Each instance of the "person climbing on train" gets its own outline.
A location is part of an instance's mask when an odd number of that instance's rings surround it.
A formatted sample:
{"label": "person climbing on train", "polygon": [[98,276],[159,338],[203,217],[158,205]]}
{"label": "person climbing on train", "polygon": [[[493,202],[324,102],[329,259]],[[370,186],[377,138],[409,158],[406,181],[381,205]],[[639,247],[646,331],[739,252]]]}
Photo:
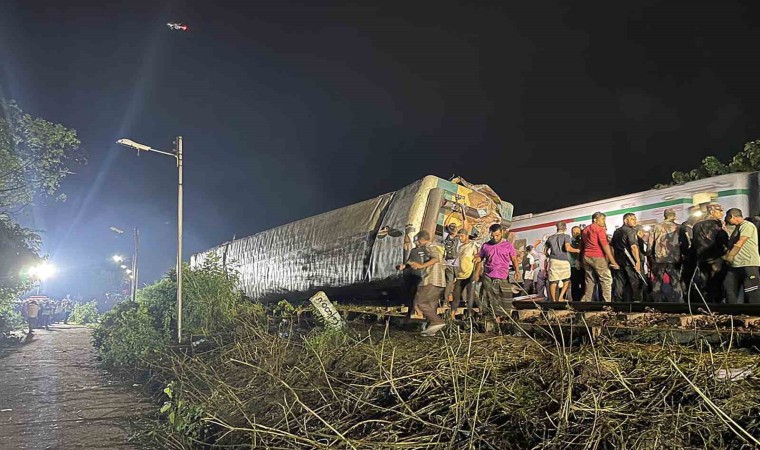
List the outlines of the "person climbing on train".
{"label": "person climbing on train", "polygon": [[614,231],[611,243],[616,263],[621,267],[613,272],[613,290],[612,297],[614,301],[638,302],[642,301],[642,282],[641,277],[642,267],[638,234],[636,229],[637,219],[634,213],[626,213],[623,217],[624,225]]}
{"label": "person climbing on train", "polygon": [[[511,286],[508,279],[510,268],[510,263],[519,268],[519,263],[514,246],[505,239],[502,228],[500,224],[492,224],[489,229],[491,233],[491,240],[483,245],[474,260],[477,266],[476,275],[481,276],[482,286],[482,292],[480,306],[481,314],[495,317],[497,312],[508,311],[512,308],[511,301],[512,295]],[[515,271],[515,278],[518,282],[522,281],[519,269]]]}
{"label": "person climbing on train", "polygon": [[744,297],[744,303],[760,304],[760,253],[758,249],[758,232],[756,227],[750,220],[745,220],[741,210],[737,208],[731,208],[726,213],[726,223],[735,227],[729,240],[730,248],[728,252],[724,257],[729,266],[724,282],[726,299],[727,303],[739,303],[739,290],[743,287]]}
{"label": "person climbing on train", "polygon": [[[548,264],[549,297],[551,301],[564,300],[568,289],[570,285],[571,272],[570,253],[577,253],[580,251],[573,248],[571,244],[571,237],[566,234],[567,226],[565,222],[560,221],[556,225],[557,232],[546,240],[545,248],[545,252],[549,259]],[[561,281],[562,286],[558,294],[558,286]]]}
{"label": "person climbing on train", "polygon": [[432,336],[445,326],[444,320],[438,315],[437,310],[441,298],[446,285],[445,272],[442,262],[444,257],[444,252],[442,247],[432,242],[429,231],[421,230],[416,235],[417,245],[410,253],[409,259],[404,263],[395,267],[399,270],[403,270],[409,267],[420,272],[420,279],[414,299],[414,306],[424,317],[428,322],[428,326],[420,333],[425,336]]}
{"label": "person climbing on train", "polygon": [[582,260],[585,276],[585,292],[581,301],[591,301],[596,285],[596,279],[599,279],[601,300],[608,302],[612,301],[612,277],[610,268],[619,269],[610,249],[606,229],[606,215],[601,212],[595,212],[592,216],[592,224],[584,228],[581,234],[581,250]]}
{"label": "person climbing on train", "polygon": [[[653,281],[652,290],[652,301],[657,302],[683,302],[683,296],[680,276],[682,259],[681,257],[682,239],[686,238],[682,226],[675,221],[676,217],[676,209],[668,208],[663,212],[664,220],[654,225],[649,235],[648,244],[649,249],[648,254]],[[668,285],[670,289],[663,290],[664,285]]]}
{"label": "person climbing on train", "polygon": [[[723,226],[723,207],[717,203],[711,203],[705,206],[707,217],[695,223],[692,230],[692,242],[691,251],[696,262],[698,271],[701,273],[700,282],[704,287],[707,298],[713,302],[721,302],[724,297],[723,286],[727,268],[723,258],[728,248],[728,235]],[[688,284],[692,280],[685,280]]]}
{"label": "person climbing on train", "polygon": [[478,248],[476,243],[470,239],[469,232],[465,229],[458,230],[458,237],[460,241],[456,260],[455,275],[455,281],[452,293],[453,297],[450,310],[452,319],[454,318],[457,310],[461,305],[462,299],[466,300],[467,308],[467,314],[471,317],[473,316],[474,298],[472,279],[474,268],[474,259],[478,252]]}

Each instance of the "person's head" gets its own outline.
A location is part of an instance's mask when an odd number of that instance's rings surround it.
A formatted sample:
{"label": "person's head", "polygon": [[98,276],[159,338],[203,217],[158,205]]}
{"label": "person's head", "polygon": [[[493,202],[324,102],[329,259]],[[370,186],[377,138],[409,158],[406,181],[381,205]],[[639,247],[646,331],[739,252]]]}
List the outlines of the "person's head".
{"label": "person's head", "polygon": [[718,203],[711,203],[706,206],[708,215],[714,219],[722,220],[724,212],[722,205]]}
{"label": "person's head", "polygon": [[624,224],[630,227],[635,227],[637,223],[637,219],[634,213],[627,213],[623,215],[623,220]]}
{"label": "person's head", "polygon": [[469,232],[465,229],[463,228],[458,231],[457,236],[459,240],[462,244],[464,244],[468,243],[470,239],[469,236]]}
{"label": "person's head", "polygon": [[567,224],[564,222],[561,221],[556,223],[556,228],[558,233],[565,233],[567,229]]}
{"label": "person's head", "polygon": [[599,226],[606,227],[606,216],[604,213],[600,212],[594,212],[592,216],[592,222],[597,225]]}
{"label": "person's head", "polygon": [[533,250],[534,247],[532,245],[528,245],[526,248],[526,252],[529,253]]}
{"label": "person's head", "polygon": [[499,242],[503,239],[503,230],[501,225],[497,223],[496,224],[492,224],[489,228],[491,235],[493,241],[498,243]]}
{"label": "person's head", "polygon": [[676,214],[675,209],[671,208],[667,208],[666,210],[665,208],[663,215],[665,220],[668,221],[672,221],[676,219]]}
{"label": "person's head", "polygon": [[727,224],[736,226],[740,224],[744,221],[744,217],[742,211],[738,208],[730,208],[726,213],[725,220]]}
{"label": "person's head", "polygon": [[573,226],[571,230],[571,235],[575,238],[579,237],[581,234],[582,230],[580,226]]}
{"label": "person's head", "polygon": [[454,223],[452,222],[448,224],[446,229],[449,235],[453,236],[457,235],[457,225]]}
{"label": "person's head", "polygon": [[416,241],[418,246],[423,246],[429,243],[431,239],[429,232],[425,230],[422,230],[417,233],[415,240]]}

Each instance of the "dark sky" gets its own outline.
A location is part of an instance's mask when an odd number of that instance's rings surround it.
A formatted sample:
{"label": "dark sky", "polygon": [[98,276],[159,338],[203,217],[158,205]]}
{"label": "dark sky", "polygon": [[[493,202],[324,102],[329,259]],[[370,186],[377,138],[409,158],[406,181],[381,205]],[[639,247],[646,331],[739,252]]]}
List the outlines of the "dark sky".
{"label": "dark sky", "polygon": [[[171,159],[153,153],[139,156],[113,143],[122,136],[168,151],[176,134],[185,138],[185,255],[226,241],[394,190],[426,175],[461,175],[473,182],[489,184],[520,213],[537,212],[645,189],[668,180],[672,170],[693,168],[708,153],[727,159],[748,140],[760,138],[760,87],[757,57],[760,52],[760,13],[758,2],[543,2],[439,2],[149,1],[6,0],[0,3],[0,92],[31,113],[78,130],[90,162],[65,182],[66,203],[40,202],[27,220],[45,233],[46,250],[63,272],[50,288],[53,294],[89,292],[88,270],[107,264],[109,255],[130,250],[129,232],[119,237],[107,229],[140,226],[143,236],[142,281],[152,281],[173,265],[176,222],[176,170]],[[187,33],[170,31],[164,23],[181,20],[191,27]]]}

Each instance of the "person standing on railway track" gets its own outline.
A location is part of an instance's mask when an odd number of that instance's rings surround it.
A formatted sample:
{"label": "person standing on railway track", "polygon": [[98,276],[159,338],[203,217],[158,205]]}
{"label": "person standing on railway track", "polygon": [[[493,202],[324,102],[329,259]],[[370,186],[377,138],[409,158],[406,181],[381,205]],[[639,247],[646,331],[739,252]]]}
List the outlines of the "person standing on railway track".
{"label": "person standing on railway track", "polygon": [[580,256],[581,246],[581,228],[578,226],[574,226],[571,230],[571,245],[573,249],[578,250],[575,252],[569,252],[569,258],[571,266],[571,273],[569,294],[568,299],[572,299],[574,301],[580,301],[583,295],[585,286],[584,277],[584,272],[582,266],[582,260]]}
{"label": "person standing on railway track", "polygon": [[444,258],[444,252],[442,247],[433,243],[428,231],[422,230],[416,234],[417,245],[411,252],[408,261],[395,267],[399,270],[403,270],[408,267],[419,272],[421,277],[414,298],[414,307],[421,312],[424,318],[428,320],[428,326],[421,334],[425,336],[433,336],[446,324],[438,314],[437,310],[446,285],[446,276],[442,262]]}
{"label": "person standing on railway track", "polygon": [[739,288],[743,287],[744,303],[760,304],[760,253],[758,249],[758,232],[756,226],[748,220],[745,220],[741,210],[737,208],[731,208],[726,213],[726,223],[735,227],[729,241],[731,246],[724,258],[728,263],[729,267],[724,282],[727,303],[739,304]]}
{"label": "person standing on railway track", "polygon": [[[557,232],[546,240],[545,247],[545,252],[549,259],[548,265],[549,296],[551,301],[564,300],[570,283],[571,274],[570,253],[580,252],[572,247],[570,236],[566,234],[567,226],[566,222],[558,222],[556,225]],[[558,286],[561,281],[562,285],[561,289],[558,295]]]}
{"label": "person standing on railway track", "polygon": [[508,280],[511,262],[516,269],[515,276],[516,283],[522,281],[516,252],[514,246],[505,239],[502,228],[500,224],[492,224],[489,229],[491,233],[491,240],[483,245],[474,260],[477,265],[477,275],[481,275],[482,291],[480,306],[481,314],[495,317],[497,312],[511,309],[511,301],[512,295],[511,286]]}
{"label": "person standing on railway track", "polygon": [[636,227],[637,219],[634,213],[626,213],[623,217],[624,225],[615,230],[611,242],[616,263],[621,267],[613,272],[613,292],[612,297],[614,301],[642,302],[642,266],[638,234]]}
{"label": "person standing on railway track", "polygon": [[592,216],[592,224],[584,228],[581,234],[582,258],[585,277],[585,292],[581,301],[591,301],[596,285],[596,279],[599,279],[601,300],[610,302],[612,298],[612,277],[610,268],[619,269],[611,252],[606,232],[606,214],[596,211]]}
{"label": "person standing on railway track", "polygon": [[[681,249],[683,245],[682,240],[685,239],[683,227],[675,222],[676,214],[675,209],[669,208],[664,211],[664,221],[654,225],[649,237],[649,249],[648,254],[653,277],[652,298],[654,302],[683,302],[680,274],[681,270]],[[667,295],[663,292],[666,275],[670,289]]]}
{"label": "person standing on railway track", "polygon": [[[692,230],[692,245],[691,250],[699,271],[705,280],[705,288],[708,299],[713,302],[721,302],[723,298],[723,286],[727,269],[723,258],[728,248],[728,235],[723,226],[723,207],[717,203],[711,203],[706,206],[707,217],[695,223]],[[685,280],[688,284],[692,280]]]}
{"label": "person standing on railway track", "polygon": [[457,264],[455,268],[455,281],[453,289],[453,300],[451,304],[451,318],[453,319],[459,306],[460,306],[463,298],[466,300],[467,308],[467,314],[472,318],[473,312],[474,300],[472,278],[474,267],[474,259],[478,252],[477,244],[470,240],[469,233],[464,229],[458,230],[458,237],[460,241],[456,260]]}
{"label": "person standing on railway track", "polygon": [[455,265],[457,257],[459,243],[460,243],[457,231],[457,225],[452,222],[446,226],[447,234],[443,241],[446,281],[446,286],[444,294],[444,299],[448,302],[453,302],[453,290],[456,279],[455,272]]}

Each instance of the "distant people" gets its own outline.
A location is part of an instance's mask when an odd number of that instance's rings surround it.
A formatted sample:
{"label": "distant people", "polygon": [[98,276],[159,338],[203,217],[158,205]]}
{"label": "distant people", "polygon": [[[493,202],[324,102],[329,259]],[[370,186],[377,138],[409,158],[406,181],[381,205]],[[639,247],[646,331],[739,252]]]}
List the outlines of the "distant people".
{"label": "distant people", "polygon": [[444,294],[444,299],[448,302],[454,301],[452,296],[455,280],[456,282],[455,269],[455,263],[457,256],[459,243],[460,243],[457,231],[457,225],[451,221],[446,228],[447,232],[445,238],[443,239],[445,271],[446,277],[446,286]]}
{"label": "distant people", "polygon": [[584,228],[581,235],[582,241],[582,258],[585,277],[585,292],[581,301],[591,301],[596,285],[596,279],[599,278],[600,290],[600,300],[610,302],[612,298],[612,277],[610,268],[619,269],[610,249],[606,231],[606,214],[596,211],[592,216],[592,224]]}
{"label": "distant people", "polygon": [[[549,259],[548,264],[549,298],[553,301],[564,300],[570,284],[571,273],[570,254],[579,252],[579,250],[574,249],[571,244],[571,237],[566,234],[567,226],[565,222],[558,222],[556,225],[557,232],[548,238],[545,245],[545,252]],[[558,294],[558,286],[561,281],[562,285],[560,292]]]}
{"label": "distant people", "polygon": [[[440,299],[446,286],[445,271],[442,263],[444,256],[443,248],[432,243],[430,235],[426,230],[421,230],[416,234],[417,246],[412,251],[409,258],[404,264],[400,264],[396,269],[403,270],[408,266],[415,270],[420,271],[421,278],[414,299],[414,306],[428,321],[428,326],[421,334],[425,336],[433,336],[446,324],[437,312]],[[411,259],[415,253],[415,260]]]}
{"label": "distant people", "polygon": [[626,213],[623,217],[624,224],[614,232],[611,243],[616,263],[620,267],[613,272],[613,292],[612,297],[614,301],[638,302],[642,301],[642,282],[641,278],[642,268],[639,238],[636,227],[637,219],[634,213]]}
{"label": "distant people", "polygon": [[702,276],[707,297],[713,302],[721,302],[723,298],[723,286],[726,273],[726,266],[723,257],[726,253],[728,246],[728,235],[723,226],[723,207],[717,203],[710,203],[706,208],[708,215],[703,219],[696,222],[693,227],[692,250],[698,269]]}
{"label": "distant people", "polygon": [[[648,241],[648,253],[653,280],[652,293],[652,301],[657,302],[683,302],[683,294],[680,277],[682,257],[681,258],[682,240],[685,235],[683,227],[676,222],[676,213],[674,209],[669,208],[664,211],[664,221],[653,225]],[[665,285],[670,286],[666,291],[662,290]]]}
{"label": "distant people", "polygon": [[38,328],[44,328],[49,331],[49,324],[50,316],[52,312],[51,304],[49,300],[42,300],[40,306],[40,310],[38,320]]}
{"label": "distant people", "polygon": [[534,252],[534,248],[531,244],[526,247],[526,254],[523,260],[523,282],[525,291],[529,294],[534,294],[534,271],[537,265],[537,256]]}
{"label": "distant people", "polygon": [[568,254],[571,267],[570,290],[570,298],[574,301],[580,301],[584,294],[585,282],[584,271],[582,265],[582,260],[580,256],[581,246],[581,227],[575,225],[571,230],[571,247],[577,251]]}
{"label": "distant people", "polygon": [[471,318],[473,315],[474,297],[472,281],[472,277],[474,270],[474,259],[478,253],[478,249],[476,243],[470,240],[469,233],[464,229],[460,229],[457,234],[460,241],[458,249],[456,270],[455,271],[455,281],[453,289],[453,300],[451,304],[451,317],[454,318],[457,310],[461,305],[463,298],[466,300],[467,309],[467,313]]}
{"label": "distant people", "polygon": [[727,303],[739,304],[739,290],[743,288],[745,303],[760,304],[760,254],[758,250],[758,232],[756,226],[748,220],[744,219],[741,209],[731,208],[726,213],[726,223],[734,226],[734,230],[729,240],[730,248],[725,258],[729,266],[724,282],[726,299]]}
{"label": "distant people", "polygon": [[28,334],[33,334],[33,330],[38,327],[37,326],[40,308],[38,303],[35,299],[30,299],[26,301],[27,305],[27,319],[29,330]]}
{"label": "distant people", "polygon": [[[492,224],[489,229],[491,233],[491,240],[482,246],[474,261],[478,265],[477,274],[482,276],[482,293],[480,305],[481,314],[496,317],[497,308],[503,308],[507,310],[511,309],[511,301],[512,295],[511,286],[508,280],[510,268],[510,262],[517,268],[519,264],[514,246],[505,239],[502,228],[500,224]],[[519,269],[515,273],[516,281],[521,281]]]}

